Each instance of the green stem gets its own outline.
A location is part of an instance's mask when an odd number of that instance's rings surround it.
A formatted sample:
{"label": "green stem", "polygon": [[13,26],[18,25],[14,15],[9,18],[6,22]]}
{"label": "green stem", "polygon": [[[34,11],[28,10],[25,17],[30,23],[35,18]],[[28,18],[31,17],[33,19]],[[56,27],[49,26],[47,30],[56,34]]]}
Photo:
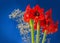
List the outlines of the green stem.
{"label": "green stem", "polygon": [[40,38],[39,40],[40,36],[40,22],[38,22],[37,25],[37,32],[36,39],[36,43],[40,43]]}
{"label": "green stem", "polygon": [[46,39],[46,29],[44,32],[43,40],[42,38],[42,43],[44,43]]}
{"label": "green stem", "polygon": [[34,28],[33,21],[34,20],[30,19],[30,23],[31,31],[31,37],[32,43],[34,43]]}

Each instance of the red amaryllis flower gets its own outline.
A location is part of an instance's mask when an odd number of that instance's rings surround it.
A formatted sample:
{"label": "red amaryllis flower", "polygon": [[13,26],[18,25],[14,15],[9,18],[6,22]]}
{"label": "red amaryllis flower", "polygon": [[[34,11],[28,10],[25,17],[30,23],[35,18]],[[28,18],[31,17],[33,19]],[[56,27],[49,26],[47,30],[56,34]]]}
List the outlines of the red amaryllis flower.
{"label": "red amaryllis flower", "polygon": [[35,21],[33,22],[37,22],[43,20],[44,20],[44,9],[39,7],[37,4],[32,10],[29,5],[28,5],[26,9],[26,11],[24,15],[24,21],[29,22],[30,19],[33,19]]}
{"label": "red amaryllis flower", "polygon": [[49,10],[45,13],[45,19],[43,23],[42,21],[43,26],[42,24],[43,30],[42,29],[43,33],[46,29],[47,33],[47,34],[54,33],[58,30],[58,23],[57,21],[55,25],[54,22],[52,19],[52,9],[51,9]]}
{"label": "red amaryllis flower", "polygon": [[53,21],[49,22],[51,23],[45,25],[45,28],[44,26],[42,31],[43,33],[46,29],[47,33],[45,34],[49,34],[52,33],[52,34],[56,32],[57,32],[58,28],[58,23],[57,21],[55,25]]}
{"label": "red amaryllis flower", "polygon": [[40,22],[44,20],[44,9],[39,7],[38,5],[34,6],[36,7],[30,8],[30,6],[29,4],[26,8],[26,10],[24,14],[24,20],[25,22],[29,22],[31,18],[33,21],[34,19],[34,29],[36,29],[37,23],[39,20]]}

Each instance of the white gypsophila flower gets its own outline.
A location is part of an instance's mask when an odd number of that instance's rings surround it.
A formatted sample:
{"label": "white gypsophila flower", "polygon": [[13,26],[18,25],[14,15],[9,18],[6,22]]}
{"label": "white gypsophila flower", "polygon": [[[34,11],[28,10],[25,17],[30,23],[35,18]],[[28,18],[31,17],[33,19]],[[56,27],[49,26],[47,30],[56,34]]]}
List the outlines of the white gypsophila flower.
{"label": "white gypsophila flower", "polygon": [[17,10],[15,9],[9,16],[9,18],[16,18],[16,16],[21,12],[18,8]]}
{"label": "white gypsophila flower", "polygon": [[[22,30],[22,31],[25,30],[29,28],[29,24],[28,23],[26,23],[23,21],[23,15],[24,15],[24,12],[22,12],[21,10],[18,9],[17,10],[16,9],[9,15],[9,18],[16,19],[16,20],[19,23],[17,27]],[[24,29],[25,27],[26,29]],[[17,18],[17,19],[16,18]],[[29,30],[30,31],[30,30]]]}
{"label": "white gypsophila flower", "polygon": [[[27,34],[30,32],[30,28],[28,27],[30,27],[28,23],[25,23],[23,19],[24,14],[24,10],[23,13],[21,10],[17,9],[15,9],[9,16],[10,19],[14,19],[17,23],[18,21],[17,27],[20,31],[20,35],[22,35],[22,40],[27,41],[25,42],[29,43],[30,39],[31,40],[29,35]],[[29,38],[28,39],[28,37],[29,37]]]}
{"label": "white gypsophila flower", "polygon": [[29,28],[29,25],[25,24],[27,25],[19,24],[18,25],[19,30],[20,28],[20,33],[23,34],[28,34],[30,31],[31,30],[27,28]]}

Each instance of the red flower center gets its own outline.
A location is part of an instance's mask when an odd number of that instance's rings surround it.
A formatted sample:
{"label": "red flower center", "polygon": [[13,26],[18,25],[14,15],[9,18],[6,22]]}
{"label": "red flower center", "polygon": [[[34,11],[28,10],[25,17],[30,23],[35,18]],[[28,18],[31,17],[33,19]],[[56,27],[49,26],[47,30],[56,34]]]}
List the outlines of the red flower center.
{"label": "red flower center", "polygon": [[34,15],[35,16],[40,16],[39,12],[37,10]]}

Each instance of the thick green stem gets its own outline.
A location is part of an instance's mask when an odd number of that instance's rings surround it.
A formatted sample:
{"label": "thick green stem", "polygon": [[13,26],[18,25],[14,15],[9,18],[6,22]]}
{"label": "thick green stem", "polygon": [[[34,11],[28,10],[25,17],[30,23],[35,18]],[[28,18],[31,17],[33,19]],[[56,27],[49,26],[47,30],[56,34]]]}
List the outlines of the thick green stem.
{"label": "thick green stem", "polygon": [[36,43],[40,43],[40,22],[38,22],[37,25],[37,32],[36,39]]}
{"label": "thick green stem", "polygon": [[30,19],[30,23],[31,31],[31,37],[32,43],[34,43],[34,24],[32,19]]}
{"label": "thick green stem", "polygon": [[47,31],[45,29],[42,41],[42,43],[44,43],[46,39],[46,33]]}

